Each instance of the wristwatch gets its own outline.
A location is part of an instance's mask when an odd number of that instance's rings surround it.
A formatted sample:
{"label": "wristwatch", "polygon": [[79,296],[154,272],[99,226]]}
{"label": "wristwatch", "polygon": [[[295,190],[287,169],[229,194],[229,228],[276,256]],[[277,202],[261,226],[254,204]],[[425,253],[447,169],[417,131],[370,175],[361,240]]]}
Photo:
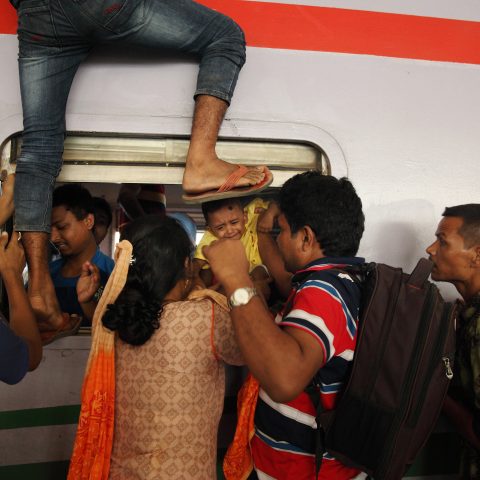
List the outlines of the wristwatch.
{"label": "wristwatch", "polygon": [[256,295],[258,295],[257,290],[253,287],[243,287],[235,290],[229,298],[228,301],[230,308],[245,305]]}

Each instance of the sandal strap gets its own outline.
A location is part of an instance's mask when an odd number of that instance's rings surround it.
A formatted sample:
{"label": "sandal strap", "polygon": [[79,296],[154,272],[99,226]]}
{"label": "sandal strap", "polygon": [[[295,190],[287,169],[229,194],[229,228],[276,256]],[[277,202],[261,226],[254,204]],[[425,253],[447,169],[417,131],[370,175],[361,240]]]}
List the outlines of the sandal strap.
{"label": "sandal strap", "polygon": [[243,165],[238,165],[238,168],[228,176],[223,184],[219,187],[218,192],[226,192],[231,190],[236,187],[239,180],[248,172],[248,168]]}

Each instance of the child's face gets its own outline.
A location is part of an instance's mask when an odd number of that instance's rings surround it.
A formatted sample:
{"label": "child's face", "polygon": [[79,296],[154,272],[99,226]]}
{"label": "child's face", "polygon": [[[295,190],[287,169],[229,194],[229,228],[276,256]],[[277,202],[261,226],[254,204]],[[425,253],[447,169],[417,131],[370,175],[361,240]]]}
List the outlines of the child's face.
{"label": "child's face", "polygon": [[216,238],[240,239],[244,232],[247,219],[246,214],[240,206],[232,205],[227,205],[208,215],[209,219],[208,225],[210,230]]}

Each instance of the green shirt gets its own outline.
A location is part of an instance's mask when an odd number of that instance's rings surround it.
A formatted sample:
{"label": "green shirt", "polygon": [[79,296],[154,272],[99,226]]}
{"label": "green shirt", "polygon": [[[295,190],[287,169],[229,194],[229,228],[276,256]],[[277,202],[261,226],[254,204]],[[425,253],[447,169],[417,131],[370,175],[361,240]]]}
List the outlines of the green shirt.
{"label": "green shirt", "polygon": [[[457,344],[455,361],[456,385],[461,401],[469,408],[473,415],[473,429],[480,439],[480,292],[470,300],[462,309],[459,315],[457,329]],[[475,479],[480,478],[480,453],[466,443],[462,457],[461,479]]]}

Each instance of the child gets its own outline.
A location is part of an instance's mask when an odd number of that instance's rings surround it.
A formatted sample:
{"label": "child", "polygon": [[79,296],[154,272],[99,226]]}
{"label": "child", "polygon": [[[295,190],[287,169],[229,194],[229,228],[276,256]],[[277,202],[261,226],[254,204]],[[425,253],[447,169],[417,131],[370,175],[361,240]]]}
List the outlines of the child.
{"label": "child", "polygon": [[201,204],[208,230],[205,233],[196,249],[194,257],[194,266],[204,284],[208,287],[215,286],[215,280],[212,275],[210,267],[202,253],[202,248],[216,240],[221,238],[236,239],[241,241],[244,246],[250,265],[250,273],[257,286],[267,299],[269,292],[268,284],[271,280],[267,267],[263,263],[259,252],[257,230],[258,215],[268,208],[269,202],[259,198],[255,199],[243,207],[239,198],[228,198]]}

